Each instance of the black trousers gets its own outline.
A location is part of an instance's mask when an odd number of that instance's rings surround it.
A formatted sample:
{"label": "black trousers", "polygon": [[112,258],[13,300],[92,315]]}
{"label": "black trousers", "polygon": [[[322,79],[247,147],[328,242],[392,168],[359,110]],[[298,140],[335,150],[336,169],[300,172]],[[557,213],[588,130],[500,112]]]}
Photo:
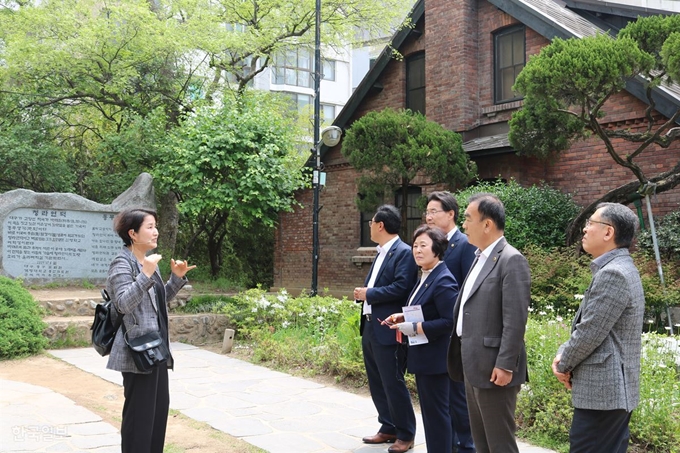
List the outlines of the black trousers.
{"label": "black trousers", "polygon": [[452,451],[458,451],[458,453],[476,453],[471,431],[470,421],[465,391],[465,386],[464,382],[458,382],[450,380],[449,405],[453,436],[453,447]]}
{"label": "black trousers", "polygon": [[628,447],[629,435],[629,423],[632,413],[624,410],[591,410],[575,408],[569,436],[570,440],[570,453],[625,453]]}
{"label": "black trousers", "polygon": [[380,344],[375,337],[372,323],[366,323],[362,338],[362,348],[370,392],[373,401],[378,413],[378,420],[382,426],[378,429],[381,433],[396,435],[400,440],[410,441],[414,439],[416,430],[416,420],[409,392],[404,379],[404,374],[406,367],[407,345],[394,343],[388,346]]}
{"label": "black trousers", "polygon": [[427,453],[451,453],[451,448],[453,435],[449,409],[449,390],[451,381],[447,373],[433,375],[419,374],[415,375],[424,427],[427,449]]}
{"label": "black trousers", "polygon": [[167,363],[163,363],[153,369],[152,374],[122,373],[125,400],[122,415],[121,431],[122,443],[122,453],[163,453],[169,406],[169,392]]}

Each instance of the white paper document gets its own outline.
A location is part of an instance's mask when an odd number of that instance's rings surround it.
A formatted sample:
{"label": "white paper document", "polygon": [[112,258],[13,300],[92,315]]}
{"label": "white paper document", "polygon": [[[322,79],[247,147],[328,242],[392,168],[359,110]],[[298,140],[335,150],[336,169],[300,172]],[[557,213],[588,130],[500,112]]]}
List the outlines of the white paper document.
{"label": "white paper document", "polygon": [[[405,322],[424,322],[424,317],[422,311],[422,307],[419,305],[410,305],[402,308],[403,313]],[[408,336],[409,345],[412,346],[429,343],[429,341],[424,333],[422,334],[417,334],[413,336]]]}

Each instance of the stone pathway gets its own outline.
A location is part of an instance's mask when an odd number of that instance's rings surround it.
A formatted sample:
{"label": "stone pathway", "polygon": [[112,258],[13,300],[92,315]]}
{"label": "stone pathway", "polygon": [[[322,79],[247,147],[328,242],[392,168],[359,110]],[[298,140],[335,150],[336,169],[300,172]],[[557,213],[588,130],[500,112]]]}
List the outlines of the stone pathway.
{"label": "stone pathway", "polygon": [[[374,433],[378,426],[375,409],[370,398],[346,392],[311,381],[299,378],[181,343],[172,343],[177,370],[170,372],[171,407],[190,417],[272,453],[385,452],[387,445],[367,445],[360,442],[363,436]],[[47,451],[72,452],[107,452],[119,451],[120,438],[116,428],[101,421],[100,417],[47,389],[10,381],[0,381],[0,452]],[[55,356],[103,379],[122,385],[121,374],[105,368],[107,358],[102,358],[91,348],[49,351]],[[414,453],[426,453],[421,419],[418,414],[418,431]],[[553,453],[548,450],[520,443],[520,453]]]}

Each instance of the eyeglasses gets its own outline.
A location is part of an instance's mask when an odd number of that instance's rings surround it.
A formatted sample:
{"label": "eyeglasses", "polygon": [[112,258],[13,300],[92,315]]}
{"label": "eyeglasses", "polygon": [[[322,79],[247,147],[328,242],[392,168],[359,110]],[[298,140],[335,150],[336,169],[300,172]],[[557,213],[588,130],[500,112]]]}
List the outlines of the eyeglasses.
{"label": "eyeglasses", "polygon": [[613,225],[609,223],[604,222],[595,220],[593,220],[589,218],[590,219],[587,219],[585,223],[585,227],[588,227],[593,223],[601,224],[613,227]]}
{"label": "eyeglasses", "polygon": [[445,212],[442,210],[436,210],[432,209],[434,210],[427,210],[423,212],[423,214],[425,217],[429,216],[433,216],[440,212]]}
{"label": "eyeglasses", "polygon": [[368,220],[368,226],[370,227],[374,224],[381,223],[380,221]]}

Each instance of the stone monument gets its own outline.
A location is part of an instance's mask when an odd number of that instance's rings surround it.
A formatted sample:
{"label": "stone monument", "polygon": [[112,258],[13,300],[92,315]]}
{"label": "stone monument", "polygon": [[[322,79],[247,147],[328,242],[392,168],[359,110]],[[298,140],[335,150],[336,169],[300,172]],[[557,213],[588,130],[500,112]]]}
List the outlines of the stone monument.
{"label": "stone monument", "polygon": [[100,283],[105,280],[110,263],[122,246],[122,241],[113,230],[113,217],[124,208],[138,207],[155,210],[155,198],[151,175],[143,172],[136,179],[132,186],[108,205],[97,203],[77,195],[68,193],[38,193],[24,189],[17,189],[0,194],[0,274],[8,277],[19,278],[30,284],[42,284],[54,282],[73,282],[86,280],[92,283]]}

